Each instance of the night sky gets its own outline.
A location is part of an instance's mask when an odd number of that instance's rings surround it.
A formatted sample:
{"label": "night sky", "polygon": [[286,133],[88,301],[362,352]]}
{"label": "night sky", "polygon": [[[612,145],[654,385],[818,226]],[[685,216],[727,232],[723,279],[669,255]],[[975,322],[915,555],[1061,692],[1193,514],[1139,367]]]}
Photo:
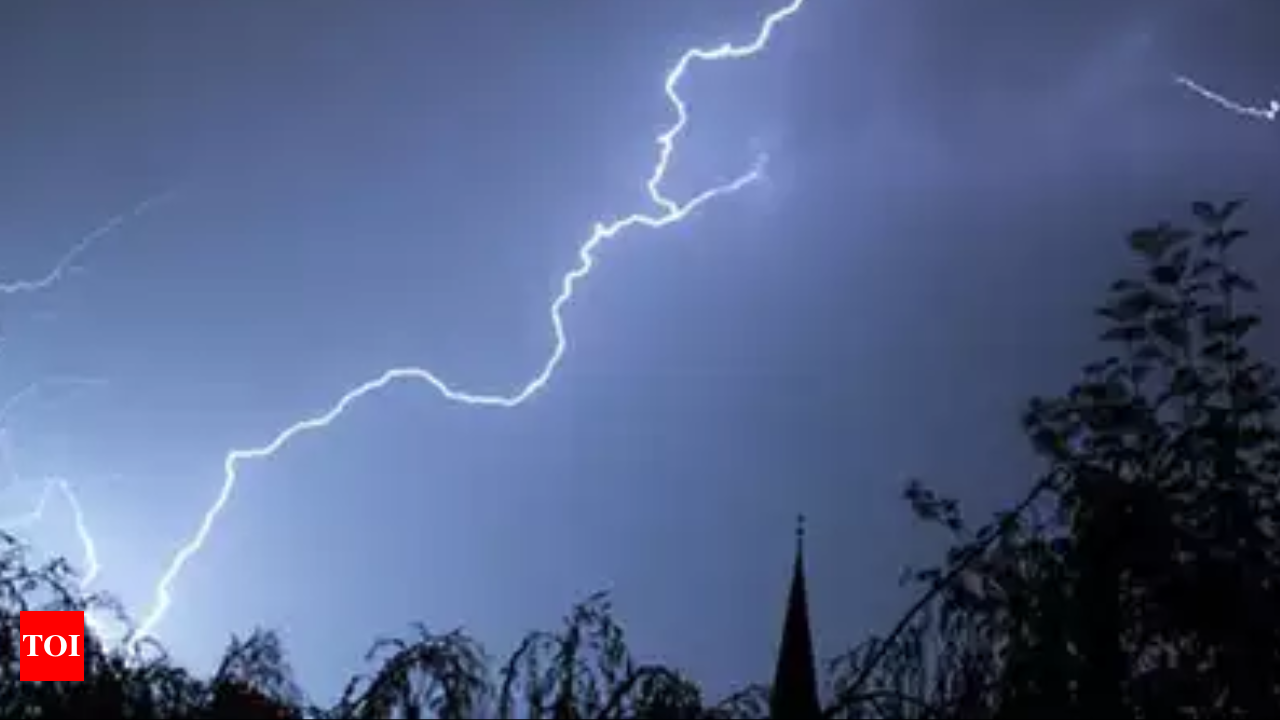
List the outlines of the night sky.
{"label": "night sky", "polygon": [[[810,0],[754,59],[693,67],[681,88],[692,113],[666,188],[677,199],[739,174],[767,151],[769,180],[708,206],[679,227],[630,234],[605,247],[567,312],[569,354],[545,393],[512,412],[461,407],[414,383],[366,397],[326,431],[302,437],[268,461],[250,463],[213,536],[173,586],[175,605],[156,633],[183,660],[206,669],[231,634],[261,625],[281,630],[303,684],[318,701],[331,700],[374,638],[420,620],[441,631],[463,626],[504,654],[527,629],[555,626],[574,601],[610,589],[638,651],[684,668],[716,690],[770,677],[798,512],[808,515],[810,594],[820,653],[830,656],[889,624],[904,604],[900,567],[929,560],[940,538],[916,527],[899,495],[905,479],[919,476],[984,514],[1017,494],[1037,468],[1018,432],[1018,408],[1029,395],[1063,390],[1095,349],[1091,307],[1127,260],[1121,240],[1132,226],[1183,215],[1191,199],[1252,198],[1243,220],[1259,231],[1280,232],[1280,123],[1238,118],[1172,83],[1180,72],[1252,104],[1280,95],[1279,5],[1257,2],[1036,3]],[[540,367],[553,343],[546,307],[595,222],[645,209],[654,138],[672,119],[661,81],[686,47],[749,40],[775,1],[450,3],[49,3],[21,0],[0,5],[0,278],[40,277],[88,230],[158,192],[173,196],[96,244],[48,291],[1,297],[0,397],[44,378],[96,378],[97,384],[49,384],[4,420],[15,477],[65,476],[78,491],[104,567],[94,587],[115,591],[137,618],[151,605],[153,584],[216,496],[227,450],[263,444],[292,422],[326,410],[344,391],[394,365],[422,364],[470,391],[510,392]],[[81,557],[67,508],[55,502],[29,535],[43,550]],[[1276,247],[1254,242],[1253,270],[1266,284],[1280,282]],[[12,514],[30,508],[40,484],[16,481],[2,500]]]}

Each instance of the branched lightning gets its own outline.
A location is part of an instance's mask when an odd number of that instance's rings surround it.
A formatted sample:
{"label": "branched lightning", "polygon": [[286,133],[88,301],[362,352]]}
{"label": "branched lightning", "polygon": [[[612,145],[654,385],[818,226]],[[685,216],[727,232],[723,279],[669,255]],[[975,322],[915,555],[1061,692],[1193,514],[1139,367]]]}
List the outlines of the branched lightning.
{"label": "branched lightning", "polygon": [[414,366],[393,368],[347,391],[326,412],[291,424],[263,446],[231,450],[224,458],[222,484],[215,500],[203,516],[196,533],[176,552],[154,589],[154,604],[131,638],[132,643],[149,636],[171,607],[171,586],[191,558],[202,549],[236,487],[242,462],[271,458],[297,436],[328,427],[359,399],[399,381],[423,382],[431,387],[445,400],[469,406],[513,408],[526,402],[546,386],[565,355],[567,344],[563,315],[578,283],[587,277],[594,267],[596,251],[608,241],[633,228],[659,229],[680,222],[711,200],[737,192],[762,177],[766,157],[760,156],[748,171],[731,181],[702,191],[681,203],[666,196],[661,189],[677,140],[688,122],[688,108],[676,88],[694,60],[707,62],[742,59],[757,54],[767,46],[775,27],[799,11],[806,0],[790,0],[788,5],[765,16],[753,40],[745,45],[722,44],[712,48],[694,48],[687,50],[665,76],[664,92],[676,118],[656,139],[658,158],[646,183],[647,195],[657,212],[632,214],[608,223],[597,222],[577,253],[577,263],[561,278],[560,289],[548,308],[554,343],[546,360],[529,380],[508,394],[479,394],[456,388],[428,369]]}
{"label": "branched lightning", "polygon": [[[62,255],[45,275],[35,278],[0,282],[0,295],[11,296],[36,293],[47,290],[61,282],[75,267],[75,262],[101,240],[117,231],[128,222],[139,217],[172,197],[176,191],[170,190],[144,199],[128,210],[111,217],[83,236]],[[55,491],[60,495],[70,510],[77,535],[83,550],[83,566],[79,574],[79,586],[82,591],[95,581],[101,570],[96,543],[88,527],[82,506],[71,485],[65,478],[52,477],[44,479],[42,489],[34,508],[23,515],[0,520],[0,530],[20,529],[41,522]],[[100,385],[106,382],[96,378],[65,376],[40,379],[30,384],[0,403],[0,462],[9,481],[6,489],[22,483],[15,467],[8,423],[16,409],[51,385]],[[96,630],[98,626],[96,618],[86,614],[86,620]]]}
{"label": "branched lightning", "polygon": [[[41,493],[33,509],[27,513],[16,517],[0,520],[0,529],[23,528],[41,521],[53,492],[58,491],[71,511],[75,528],[83,550],[84,566],[79,580],[82,591],[95,580],[100,571],[96,543],[88,528],[82,507],[69,482],[63,477],[49,477],[44,480]],[[15,466],[8,424],[10,418],[21,404],[29,400],[51,385],[70,385],[91,386],[105,384],[103,380],[96,378],[69,376],[45,378],[29,384],[0,403],[0,461],[10,481],[6,487],[13,487],[24,483]]]}
{"label": "branched lightning", "polygon": [[[51,477],[44,480],[41,492],[33,509],[24,514],[0,520],[0,531],[7,532],[26,528],[43,521],[46,510],[55,491],[59,493],[71,511],[74,526],[82,547],[83,566],[78,573],[78,587],[82,593],[95,581],[101,570],[96,543],[88,528],[82,507],[69,482],[62,477]],[[100,639],[106,638],[106,627],[96,612],[86,612],[85,621]]]}
{"label": "branched lightning", "polygon": [[1280,119],[1280,100],[1272,99],[1266,106],[1253,106],[1241,103],[1211,89],[1186,76],[1178,75],[1173,78],[1176,83],[1185,87],[1202,98],[1216,104],[1230,112],[1248,118],[1274,122]]}
{"label": "branched lightning", "polygon": [[18,529],[28,527],[42,521],[51,498],[56,490],[61,495],[71,512],[77,535],[82,545],[84,566],[79,577],[79,585],[82,590],[88,587],[101,571],[96,544],[88,528],[81,505],[71,486],[63,477],[53,477],[45,479],[41,493],[33,509],[24,514],[0,520],[0,529]]}
{"label": "branched lightning", "polygon": [[11,295],[38,292],[47,289],[60,282],[73,267],[76,260],[89,251],[97,242],[110,235],[126,223],[141,216],[158,205],[170,199],[176,191],[170,190],[165,192],[146,198],[128,210],[110,218],[92,230],[73,245],[63,255],[45,275],[39,278],[0,282],[0,295]]}

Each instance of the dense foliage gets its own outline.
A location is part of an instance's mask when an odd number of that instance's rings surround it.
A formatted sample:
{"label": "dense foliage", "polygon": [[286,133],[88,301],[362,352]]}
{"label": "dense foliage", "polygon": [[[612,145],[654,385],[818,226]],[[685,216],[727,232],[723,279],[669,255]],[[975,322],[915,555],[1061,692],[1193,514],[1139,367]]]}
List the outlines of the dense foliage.
{"label": "dense foliage", "polygon": [[[969,526],[956,503],[912,482],[905,496],[920,518],[943,526],[955,539],[939,566],[912,573],[922,595],[884,637],[872,638],[829,665],[826,697],[831,717],[1268,716],[1280,715],[1280,487],[1280,440],[1274,420],[1279,388],[1274,370],[1251,354],[1248,341],[1259,321],[1246,302],[1256,288],[1233,262],[1232,249],[1247,233],[1231,224],[1240,204],[1194,204],[1191,230],[1166,224],[1133,232],[1128,243],[1139,262],[1133,275],[1114,282],[1099,312],[1107,355],[1084,369],[1082,379],[1061,396],[1030,401],[1023,426],[1046,466],[1021,502],[980,527]],[[378,642],[369,657],[372,673],[351,680],[336,708],[311,708],[292,680],[278,640],[263,631],[233,642],[212,678],[196,678],[170,662],[156,645],[129,657],[89,644],[84,683],[19,683],[16,613],[24,607],[108,607],[102,597],[80,598],[67,568],[61,562],[31,569],[17,543],[3,537],[0,583],[0,716],[237,717],[764,717],[769,690],[756,685],[717,703],[704,697],[696,683],[671,669],[634,660],[604,597],[593,597],[572,611],[559,631],[532,633],[505,662],[494,665],[476,642],[460,633],[436,634],[420,627],[412,637]]]}

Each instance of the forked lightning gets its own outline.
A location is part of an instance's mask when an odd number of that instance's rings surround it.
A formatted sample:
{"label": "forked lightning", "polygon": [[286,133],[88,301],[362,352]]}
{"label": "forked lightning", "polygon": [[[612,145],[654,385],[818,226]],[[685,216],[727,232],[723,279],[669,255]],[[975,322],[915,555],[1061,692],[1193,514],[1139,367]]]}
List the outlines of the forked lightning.
{"label": "forked lightning", "polygon": [[513,408],[523,404],[546,386],[564,357],[567,341],[562,312],[573,297],[576,284],[587,277],[594,267],[595,252],[608,241],[633,228],[659,229],[682,221],[707,202],[739,191],[762,177],[765,159],[762,155],[750,169],[732,181],[703,190],[682,203],[663,194],[662,185],[678,139],[688,122],[688,107],[678,92],[679,83],[694,61],[710,62],[748,58],[766,48],[776,27],[801,9],[806,0],[794,0],[764,18],[752,42],[742,45],[727,43],[711,48],[692,48],[684,53],[665,77],[664,90],[676,118],[656,139],[659,155],[646,184],[648,196],[655,208],[647,213],[636,213],[608,223],[598,222],[577,252],[577,262],[562,278],[559,294],[554,297],[548,311],[554,341],[550,353],[539,369],[523,384],[508,394],[477,394],[453,386],[426,367],[396,367],[347,391],[325,412],[291,424],[263,446],[232,450],[224,457],[222,482],[218,493],[190,540],[180,547],[156,585],[153,605],[133,636],[131,643],[149,635],[171,607],[171,587],[190,559],[203,547],[236,487],[243,462],[270,458],[301,434],[326,428],[338,419],[357,400],[400,381],[424,382],[447,401],[471,406]]}

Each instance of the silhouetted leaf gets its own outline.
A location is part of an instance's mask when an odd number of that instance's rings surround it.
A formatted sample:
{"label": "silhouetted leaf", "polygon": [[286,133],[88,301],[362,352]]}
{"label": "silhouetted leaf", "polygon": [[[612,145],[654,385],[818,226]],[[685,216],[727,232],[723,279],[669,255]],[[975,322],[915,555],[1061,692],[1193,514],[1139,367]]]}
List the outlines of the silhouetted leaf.
{"label": "silhouetted leaf", "polygon": [[1219,270],[1223,266],[1218,261],[1211,258],[1203,258],[1196,261],[1191,270],[1191,276],[1197,278],[1206,276]]}
{"label": "silhouetted leaf", "polygon": [[1254,292],[1258,289],[1253,281],[1234,271],[1224,272],[1219,282],[1219,288],[1225,292],[1235,291],[1238,290],[1246,292]]}
{"label": "silhouetted leaf", "polygon": [[1219,220],[1219,214],[1212,204],[1202,201],[1197,201],[1192,203],[1192,212],[1198,219],[1205,223],[1217,223]]}
{"label": "silhouetted leaf", "polygon": [[1227,202],[1217,209],[1214,219],[1218,224],[1224,224],[1231,220],[1235,214],[1243,205],[1244,201],[1236,199]]}
{"label": "silhouetted leaf", "polygon": [[1168,232],[1167,226],[1137,230],[1129,235],[1129,244],[1132,249],[1149,260],[1159,260],[1175,242],[1176,238]]}

